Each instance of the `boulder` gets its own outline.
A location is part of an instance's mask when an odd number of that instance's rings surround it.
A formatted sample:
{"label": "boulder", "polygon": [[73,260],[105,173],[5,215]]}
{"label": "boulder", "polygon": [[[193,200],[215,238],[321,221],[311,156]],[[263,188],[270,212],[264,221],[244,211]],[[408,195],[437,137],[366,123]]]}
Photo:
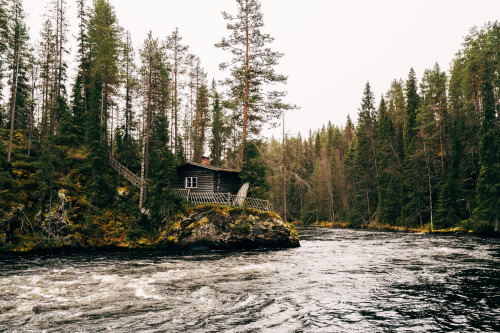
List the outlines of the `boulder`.
{"label": "boulder", "polygon": [[217,205],[205,205],[199,206],[188,212],[176,222],[170,225],[163,238],[162,246],[196,250],[204,250],[213,249],[224,250],[266,248],[288,248],[300,246],[299,237],[293,225],[283,222],[279,215],[271,212],[265,212],[247,208],[221,206]]}

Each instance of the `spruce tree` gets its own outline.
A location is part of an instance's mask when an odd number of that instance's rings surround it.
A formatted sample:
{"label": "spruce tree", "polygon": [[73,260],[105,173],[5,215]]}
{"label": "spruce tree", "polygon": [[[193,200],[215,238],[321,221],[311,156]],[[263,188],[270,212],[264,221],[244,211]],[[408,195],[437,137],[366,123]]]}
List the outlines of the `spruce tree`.
{"label": "spruce tree", "polygon": [[227,136],[230,130],[226,124],[224,111],[222,107],[219,94],[216,90],[214,85],[212,89],[213,91],[212,119],[211,138],[210,144],[211,156],[214,166],[221,166],[223,155],[223,150],[226,136]]}
{"label": "spruce tree", "polygon": [[89,107],[88,105],[89,101],[89,48],[87,35],[88,23],[88,18],[86,13],[85,0],[77,0],[77,15],[79,20],[78,27],[78,34],[77,38],[78,44],[78,53],[77,57],[78,65],[78,72],[72,88],[71,103],[71,116],[69,120],[64,122],[63,126],[63,132],[66,124],[69,124],[69,130],[66,130],[73,140],[73,144],[83,144],[85,141],[85,118],[87,115]]}
{"label": "spruce tree", "polygon": [[89,169],[90,176],[88,180],[88,184],[90,192],[91,203],[97,206],[103,206],[109,202],[111,191],[110,185],[106,176],[107,166],[107,151],[106,146],[101,137],[101,113],[103,86],[102,76],[98,74],[93,77],[92,84],[90,88],[88,111],[85,118],[86,140],[86,145],[88,150],[87,161],[87,165]]}
{"label": "spruce tree", "polygon": [[202,83],[199,88],[197,92],[196,101],[196,113],[194,127],[194,141],[193,139],[194,147],[194,162],[201,163],[203,154],[205,149],[205,145],[206,129],[208,126],[208,124],[209,91],[205,83]]}
{"label": "spruce tree", "polygon": [[90,60],[89,67],[89,86],[98,86],[102,83],[101,114],[100,121],[100,132],[101,140],[107,148],[108,142],[108,129],[109,111],[119,83],[119,51],[121,44],[121,28],[118,23],[114,9],[107,0],[95,0],[88,24],[88,30],[89,56]]}
{"label": "spruce tree", "polygon": [[400,205],[401,185],[401,167],[398,161],[396,142],[397,138],[394,124],[389,115],[384,98],[382,97],[379,108],[377,130],[377,157],[378,167],[377,171],[378,195],[378,218],[381,223],[386,223],[394,226],[397,223],[401,209]]}
{"label": "spruce tree", "polygon": [[404,137],[404,161],[403,166],[404,170],[403,179],[403,191],[401,199],[401,221],[405,227],[414,227],[422,223],[422,215],[418,180],[418,167],[416,164],[415,154],[416,150],[418,129],[417,124],[417,116],[420,100],[417,90],[417,81],[415,72],[412,67],[409,73],[408,79],[406,83],[406,97],[405,114]]}
{"label": "spruce tree", "polygon": [[374,106],[374,98],[369,83],[367,83],[364,90],[361,106],[358,116],[358,121],[355,138],[352,163],[355,188],[355,206],[352,207],[350,213],[350,219],[355,225],[368,224],[371,220],[377,208],[378,193],[377,188],[376,131],[376,123],[375,125],[376,112]]}
{"label": "spruce tree", "polygon": [[483,82],[481,91],[482,99],[482,122],[480,134],[480,163],[481,167],[479,175],[477,191],[477,206],[474,212],[474,219],[479,222],[485,222],[492,226],[495,232],[499,232],[500,204],[500,124],[496,108],[499,104],[495,102],[494,92],[492,82],[492,77],[488,68],[486,68],[486,74]]}
{"label": "spruce tree", "polygon": [[262,141],[257,140],[255,141],[247,141],[247,161],[243,166],[240,176],[243,182],[250,182],[250,187],[248,193],[249,197],[264,199],[268,199],[269,195],[270,187],[266,177],[268,169],[265,161],[264,161],[262,153],[263,145]]}
{"label": "spruce tree", "polygon": [[447,165],[443,174],[442,181],[439,192],[438,203],[436,213],[436,226],[439,228],[446,228],[455,226],[461,221],[467,218],[467,212],[465,196],[463,166],[461,159],[463,155],[463,150],[460,138],[463,127],[461,120],[457,119],[451,129],[450,136],[451,142],[449,163]]}

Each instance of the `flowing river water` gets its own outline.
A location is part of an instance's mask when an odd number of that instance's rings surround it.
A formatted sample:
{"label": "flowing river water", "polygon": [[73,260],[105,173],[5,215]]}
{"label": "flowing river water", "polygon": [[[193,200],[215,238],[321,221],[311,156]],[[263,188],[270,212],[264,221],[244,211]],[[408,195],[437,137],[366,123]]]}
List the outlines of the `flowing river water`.
{"label": "flowing river water", "polygon": [[465,236],[446,236],[304,228],[299,230],[301,237],[301,248],[273,251],[187,253],[176,255],[154,252],[70,254],[15,257],[9,256],[0,257],[0,331],[13,332],[136,332],[440,332],[447,331],[470,332],[500,332],[500,240]]}

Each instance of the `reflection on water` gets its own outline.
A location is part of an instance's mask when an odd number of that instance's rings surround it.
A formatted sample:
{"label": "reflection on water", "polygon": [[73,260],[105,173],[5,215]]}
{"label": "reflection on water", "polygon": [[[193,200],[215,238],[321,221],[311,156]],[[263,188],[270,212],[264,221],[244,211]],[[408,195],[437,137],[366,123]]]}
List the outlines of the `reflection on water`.
{"label": "reflection on water", "polygon": [[300,248],[278,251],[253,251],[233,253],[218,252],[174,255],[151,252],[65,255],[47,255],[29,258],[0,257],[0,331],[34,331],[75,332],[97,331],[204,332],[208,331],[325,332],[382,332],[500,331],[500,240],[458,236],[441,236],[304,228],[299,231],[302,237]]}

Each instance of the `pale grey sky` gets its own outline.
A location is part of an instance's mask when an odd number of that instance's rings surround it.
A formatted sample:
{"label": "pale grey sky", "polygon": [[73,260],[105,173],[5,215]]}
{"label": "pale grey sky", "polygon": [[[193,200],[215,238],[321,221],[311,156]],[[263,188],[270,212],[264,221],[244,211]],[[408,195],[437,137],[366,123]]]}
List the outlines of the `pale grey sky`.
{"label": "pale grey sky", "polygon": [[[481,27],[487,22],[500,19],[500,0],[421,0],[417,1],[395,0],[376,1],[372,0],[261,0],[266,32],[275,38],[272,49],[285,53],[278,70],[289,77],[288,85],[283,88],[288,91],[287,100],[302,108],[287,114],[287,132],[294,134],[300,131],[305,136],[310,128],[314,131],[330,121],[337,125],[344,125],[348,114],[356,120],[364,86],[369,80],[378,103],[381,95],[387,91],[392,80],[407,77],[410,67],[414,67],[419,79],[426,68],[431,68],[437,61],[443,70],[449,70],[449,64],[461,45],[463,38],[474,25]],[[225,74],[218,71],[218,64],[231,56],[213,46],[227,33],[221,11],[236,13],[236,2],[232,0],[109,0],[116,10],[120,25],[131,32],[135,48],[139,49],[148,31],[152,30],[155,37],[163,39],[178,27],[185,43],[190,46],[190,51],[200,57],[203,66],[209,73],[209,77],[222,78]],[[24,0],[25,11],[29,14],[28,21],[32,38],[38,38],[47,0]],[[76,28],[76,16],[73,9],[69,12],[72,28]],[[73,8],[75,0],[67,0]]]}

